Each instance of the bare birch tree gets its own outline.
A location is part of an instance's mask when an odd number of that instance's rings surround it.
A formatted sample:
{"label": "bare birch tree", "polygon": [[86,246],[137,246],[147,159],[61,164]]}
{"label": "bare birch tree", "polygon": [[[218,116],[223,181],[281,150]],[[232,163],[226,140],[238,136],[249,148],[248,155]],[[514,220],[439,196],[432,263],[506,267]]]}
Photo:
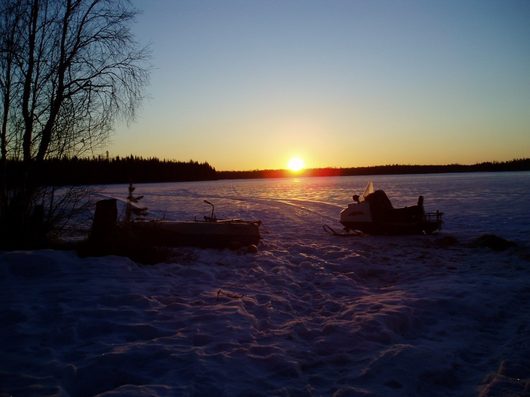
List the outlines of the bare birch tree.
{"label": "bare birch tree", "polygon": [[[0,10],[0,114],[1,125],[0,136],[0,221],[6,221],[6,215],[20,217],[16,222],[24,223],[39,184],[33,177],[33,171],[44,159],[87,154],[105,143],[117,118],[132,119],[142,97],[142,91],[148,79],[147,63],[149,56],[148,49],[138,47],[130,28],[137,13],[128,0],[3,0]],[[22,171],[15,184],[7,178],[10,163],[16,163]]]}

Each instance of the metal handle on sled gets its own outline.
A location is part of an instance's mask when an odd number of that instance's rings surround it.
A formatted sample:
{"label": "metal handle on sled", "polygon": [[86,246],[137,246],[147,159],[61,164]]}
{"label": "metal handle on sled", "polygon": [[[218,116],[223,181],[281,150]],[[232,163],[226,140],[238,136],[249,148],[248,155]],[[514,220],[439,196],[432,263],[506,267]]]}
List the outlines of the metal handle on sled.
{"label": "metal handle on sled", "polygon": [[210,221],[216,221],[216,218],[214,214],[214,204],[207,200],[203,200],[204,202],[205,203],[210,205],[211,207],[212,205],[212,209],[210,217],[205,217],[205,220]]}

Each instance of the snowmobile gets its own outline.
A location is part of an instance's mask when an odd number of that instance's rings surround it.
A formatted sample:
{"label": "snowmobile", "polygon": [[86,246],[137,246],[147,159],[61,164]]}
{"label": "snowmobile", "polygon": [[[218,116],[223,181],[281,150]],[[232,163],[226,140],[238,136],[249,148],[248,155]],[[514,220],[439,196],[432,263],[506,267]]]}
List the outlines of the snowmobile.
{"label": "snowmobile", "polygon": [[358,230],[368,234],[380,235],[383,234],[391,235],[400,234],[431,234],[441,229],[443,212],[438,211],[429,213],[425,212],[423,204],[424,200],[423,196],[419,196],[417,204],[409,207],[398,208],[394,208],[384,190],[375,190],[371,181],[361,196],[353,195],[353,202],[340,212],[340,222],[344,227],[346,231],[353,231]]}

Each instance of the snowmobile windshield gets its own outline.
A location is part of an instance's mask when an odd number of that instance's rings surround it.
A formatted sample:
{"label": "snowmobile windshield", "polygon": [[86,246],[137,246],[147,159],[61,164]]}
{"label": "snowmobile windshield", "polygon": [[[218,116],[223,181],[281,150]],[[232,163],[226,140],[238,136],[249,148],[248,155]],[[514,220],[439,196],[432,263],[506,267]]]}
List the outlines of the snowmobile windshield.
{"label": "snowmobile windshield", "polygon": [[362,195],[360,196],[359,201],[360,202],[361,202],[365,201],[366,197],[371,194],[375,192],[374,188],[373,183],[371,180],[367,185]]}

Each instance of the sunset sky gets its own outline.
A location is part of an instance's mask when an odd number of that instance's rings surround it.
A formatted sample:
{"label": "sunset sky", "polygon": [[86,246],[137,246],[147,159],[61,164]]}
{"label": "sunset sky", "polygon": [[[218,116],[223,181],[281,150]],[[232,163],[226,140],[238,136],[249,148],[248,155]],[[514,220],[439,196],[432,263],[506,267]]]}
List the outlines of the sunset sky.
{"label": "sunset sky", "polygon": [[329,0],[325,1],[297,0],[134,0],[133,4],[142,11],[134,28],[139,42],[152,45],[152,77],[146,92],[147,97],[134,123],[117,125],[108,149],[111,156],[131,154],[169,159],[206,161],[219,170],[242,170],[284,168],[293,155],[303,159],[307,167],[340,167],[391,164],[420,164],[471,163],[494,160],[501,161],[530,156],[530,1],[498,0],[436,0]]}

